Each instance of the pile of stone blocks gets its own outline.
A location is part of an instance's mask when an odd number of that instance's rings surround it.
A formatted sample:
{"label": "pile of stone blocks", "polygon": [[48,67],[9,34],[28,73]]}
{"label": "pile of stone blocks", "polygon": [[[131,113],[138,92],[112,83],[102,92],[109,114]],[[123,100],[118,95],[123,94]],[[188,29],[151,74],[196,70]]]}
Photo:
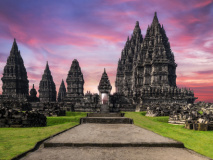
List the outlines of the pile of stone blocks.
{"label": "pile of stone blocks", "polygon": [[66,116],[66,111],[64,107],[64,104],[62,103],[40,103],[38,107],[37,107],[33,109],[37,111],[40,113],[44,114],[46,116]]}
{"label": "pile of stone blocks", "polygon": [[[182,106],[178,109],[173,111],[170,115],[169,119],[169,123],[176,124],[185,124],[185,128],[190,129],[202,131],[213,130],[213,112],[207,109],[204,111],[203,109],[203,114],[200,113],[202,106],[201,108],[200,104],[189,104],[185,106]],[[203,104],[202,105],[203,107]]]}
{"label": "pile of stone blocks", "polygon": [[39,127],[46,126],[46,117],[45,115],[35,111],[28,111],[24,112],[22,111],[9,108],[2,107],[1,109],[0,107],[0,127]]}
{"label": "pile of stone blocks", "polygon": [[169,116],[171,111],[173,111],[174,107],[174,106],[166,104],[151,104],[147,107],[147,111],[146,116],[152,117],[161,116]]}
{"label": "pile of stone blocks", "polygon": [[57,116],[66,116],[66,111],[65,110],[57,109],[44,109],[42,110],[37,110],[39,113],[44,114],[44,115],[49,117],[52,116],[56,117]]}
{"label": "pile of stone blocks", "polygon": [[176,124],[185,124],[186,120],[188,119],[192,120],[196,120],[199,114],[199,113],[195,107],[194,108],[192,104],[188,104],[188,105],[176,107],[170,114],[169,117],[169,123]]}

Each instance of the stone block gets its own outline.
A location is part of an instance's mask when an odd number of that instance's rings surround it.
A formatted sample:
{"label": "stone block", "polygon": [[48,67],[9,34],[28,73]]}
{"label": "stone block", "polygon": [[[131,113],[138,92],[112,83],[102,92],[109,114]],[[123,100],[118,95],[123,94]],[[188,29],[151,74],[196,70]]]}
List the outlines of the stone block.
{"label": "stone block", "polygon": [[198,130],[198,124],[197,123],[193,123],[193,130]]}
{"label": "stone block", "polygon": [[198,131],[207,131],[208,129],[208,124],[199,123],[198,126]]}
{"label": "stone block", "polygon": [[191,123],[186,122],[185,124],[185,128],[188,129],[193,129],[193,124]]}

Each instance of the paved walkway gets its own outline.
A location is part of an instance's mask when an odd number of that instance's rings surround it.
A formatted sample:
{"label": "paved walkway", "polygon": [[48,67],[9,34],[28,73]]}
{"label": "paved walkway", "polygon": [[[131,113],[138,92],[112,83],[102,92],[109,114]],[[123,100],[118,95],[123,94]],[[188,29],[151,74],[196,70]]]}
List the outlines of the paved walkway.
{"label": "paved walkway", "polygon": [[22,159],[27,160],[67,160],[124,160],[173,160],[171,159],[180,160],[204,160],[209,159],[187,149],[183,148],[183,144],[175,141],[171,139],[163,137],[150,131],[143,129],[132,124],[94,124],[91,123],[87,124],[82,124],[51,139],[45,142],[43,147],[34,152],[30,153]]}

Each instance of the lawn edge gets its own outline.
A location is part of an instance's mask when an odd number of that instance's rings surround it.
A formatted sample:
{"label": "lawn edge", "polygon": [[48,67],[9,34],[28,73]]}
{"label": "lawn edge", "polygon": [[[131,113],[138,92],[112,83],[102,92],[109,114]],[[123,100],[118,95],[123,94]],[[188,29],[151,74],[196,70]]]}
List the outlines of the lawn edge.
{"label": "lawn edge", "polygon": [[[162,135],[159,133],[157,133],[149,129],[142,126],[141,126],[134,124],[135,126],[145,129],[154,133],[162,136],[176,141],[182,143],[183,143],[184,147],[183,149],[187,149],[189,153],[190,152],[195,153],[200,156],[203,157],[210,159],[208,160],[213,160],[212,158],[207,156],[192,149],[185,146],[184,142],[178,141],[180,140],[173,139],[173,138]],[[135,112],[133,113],[137,113],[139,112]],[[129,116],[128,118],[130,118]]]}
{"label": "lawn edge", "polygon": [[70,128],[64,130],[48,137],[37,142],[34,147],[16,156],[11,159],[12,160],[19,160],[21,158],[25,157],[28,153],[36,151],[38,148],[39,150],[39,148],[43,142],[58,135],[67,131],[80,125],[81,124],[76,124],[78,125],[73,126]]}

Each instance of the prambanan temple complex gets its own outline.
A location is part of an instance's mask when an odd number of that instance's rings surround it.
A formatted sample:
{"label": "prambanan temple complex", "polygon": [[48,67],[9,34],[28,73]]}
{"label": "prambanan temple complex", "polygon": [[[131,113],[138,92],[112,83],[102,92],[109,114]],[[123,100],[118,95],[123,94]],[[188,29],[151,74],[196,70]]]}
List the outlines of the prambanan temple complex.
{"label": "prambanan temple complex", "polygon": [[37,108],[37,109],[51,105],[60,106],[67,110],[76,111],[99,112],[104,110],[112,112],[121,111],[139,111],[146,110],[151,104],[170,106],[175,104],[184,105],[191,103],[193,104],[196,98],[192,90],[184,88],[178,88],[176,85],[176,67],[175,58],[170,46],[169,40],[166,34],[164,27],[159,23],[156,12],[150,26],[148,26],[145,37],[142,36],[141,30],[138,22],[137,21],[131,37],[128,37],[124,47],[121,53],[121,57],[118,61],[117,71],[115,84],[116,88],[116,92],[111,94],[112,87],[107,74],[107,70],[103,68],[102,78],[100,75],[100,82],[97,86],[100,93],[93,94],[88,91],[84,95],[84,77],[79,63],[75,58],[73,61],[67,75],[66,83],[62,80],[58,94],[57,95],[54,79],[51,74],[51,68],[47,61],[39,86],[39,97],[37,97],[37,92],[33,86],[29,93],[29,82],[26,69],[17,44],[16,40],[14,40],[8,59],[3,71],[2,84],[1,106],[8,105],[12,106],[16,104],[26,104],[32,108]]}

